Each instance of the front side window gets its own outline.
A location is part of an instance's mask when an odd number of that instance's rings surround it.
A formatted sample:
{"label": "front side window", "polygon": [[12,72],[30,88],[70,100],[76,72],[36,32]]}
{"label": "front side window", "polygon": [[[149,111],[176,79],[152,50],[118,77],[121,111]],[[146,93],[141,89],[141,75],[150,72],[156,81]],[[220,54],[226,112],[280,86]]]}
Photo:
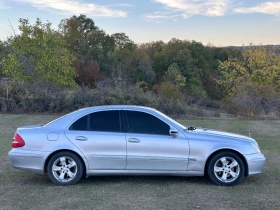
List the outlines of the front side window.
{"label": "front side window", "polygon": [[120,112],[118,111],[102,111],[98,112],[95,112],[88,115],[84,116],[76,121],[70,126],[69,130],[91,131],[110,132],[119,132],[121,131],[120,124]]}
{"label": "front side window", "polygon": [[163,135],[169,135],[170,126],[161,120],[154,116],[150,114],[142,112],[136,111],[126,111],[126,114],[128,122],[128,128],[130,133],[152,134]]}

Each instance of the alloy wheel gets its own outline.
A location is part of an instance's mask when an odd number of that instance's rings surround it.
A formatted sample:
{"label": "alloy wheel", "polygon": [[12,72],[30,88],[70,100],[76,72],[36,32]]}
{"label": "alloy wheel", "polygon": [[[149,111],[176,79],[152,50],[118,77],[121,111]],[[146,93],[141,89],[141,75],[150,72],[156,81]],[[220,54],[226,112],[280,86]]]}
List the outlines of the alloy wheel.
{"label": "alloy wheel", "polygon": [[68,182],[75,178],[75,177],[77,173],[77,165],[75,161],[71,158],[69,157],[63,156],[61,157],[60,157],[56,160],[54,162],[52,166],[52,171],[53,175],[58,181],[63,182]]}
{"label": "alloy wheel", "polygon": [[240,166],[239,164],[234,158],[230,157],[222,157],[218,159],[214,165],[214,173],[218,180],[219,180],[222,182],[226,182],[226,183],[235,181],[239,176],[240,172]]}

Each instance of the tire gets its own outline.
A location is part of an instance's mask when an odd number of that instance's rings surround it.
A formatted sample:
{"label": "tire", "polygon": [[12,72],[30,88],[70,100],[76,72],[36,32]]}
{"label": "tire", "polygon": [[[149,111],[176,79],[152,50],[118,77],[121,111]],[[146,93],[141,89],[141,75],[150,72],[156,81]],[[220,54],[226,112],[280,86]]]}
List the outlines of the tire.
{"label": "tire", "polygon": [[214,183],[218,185],[225,186],[233,186],[237,184],[242,180],[244,176],[245,170],[244,164],[242,160],[238,155],[234,153],[229,151],[224,151],[226,152],[221,152],[211,157],[207,166],[207,174],[210,180]]}
{"label": "tire", "polygon": [[72,185],[76,183],[82,178],[84,171],[84,167],[82,162],[80,158],[75,154],[71,152],[59,152],[52,157],[48,163],[47,169],[47,173],[49,178],[54,184],[59,185]]}

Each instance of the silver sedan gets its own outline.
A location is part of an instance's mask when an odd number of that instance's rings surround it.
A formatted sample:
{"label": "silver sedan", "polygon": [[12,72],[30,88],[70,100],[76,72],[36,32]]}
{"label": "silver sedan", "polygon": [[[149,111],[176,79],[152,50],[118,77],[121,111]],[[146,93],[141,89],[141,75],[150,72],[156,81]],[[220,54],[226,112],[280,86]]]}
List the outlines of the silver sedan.
{"label": "silver sedan", "polygon": [[51,181],[57,185],[71,185],[79,181],[83,176],[106,175],[158,175],[207,176],[215,184],[228,186],[237,184],[245,177],[261,173],[265,162],[265,158],[255,140],[246,136],[201,128],[185,127],[157,110],[151,108],[135,106],[97,106],[78,110],[57,119],[45,125],[34,125],[17,128],[12,144],[12,150],[8,153],[12,166],[19,169],[43,174],[47,173]]}

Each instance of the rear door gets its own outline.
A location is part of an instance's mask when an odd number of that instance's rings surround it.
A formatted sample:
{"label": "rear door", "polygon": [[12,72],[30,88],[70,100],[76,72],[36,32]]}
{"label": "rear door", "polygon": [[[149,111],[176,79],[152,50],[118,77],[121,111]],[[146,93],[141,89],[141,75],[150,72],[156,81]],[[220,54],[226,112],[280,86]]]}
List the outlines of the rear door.
{"label": "rear door", "polygon": [[126,146],[125,133],[123,132],[120,115],[120,110],[110,110],[106,111],[97,111],[81,117],[74,122],[65,132],[66,136],[75,146],[79,148],[86,157],[89,163],[89,169],[104,170],[108,169],[112,169],[116,170],[125,169],[126,163]]}
{"label": "rear door", "polygon": [[188,141],[185,136],[179,133],[177,137],[173,137],[169,135],[170,127],[168,124],[152,114],[139,111],[129,111],[125,111],[128,123],[128,131],[126,136],[127,146],[127,164],[126,169],[131,170],[186,170],[188,164],[189,146]]}

